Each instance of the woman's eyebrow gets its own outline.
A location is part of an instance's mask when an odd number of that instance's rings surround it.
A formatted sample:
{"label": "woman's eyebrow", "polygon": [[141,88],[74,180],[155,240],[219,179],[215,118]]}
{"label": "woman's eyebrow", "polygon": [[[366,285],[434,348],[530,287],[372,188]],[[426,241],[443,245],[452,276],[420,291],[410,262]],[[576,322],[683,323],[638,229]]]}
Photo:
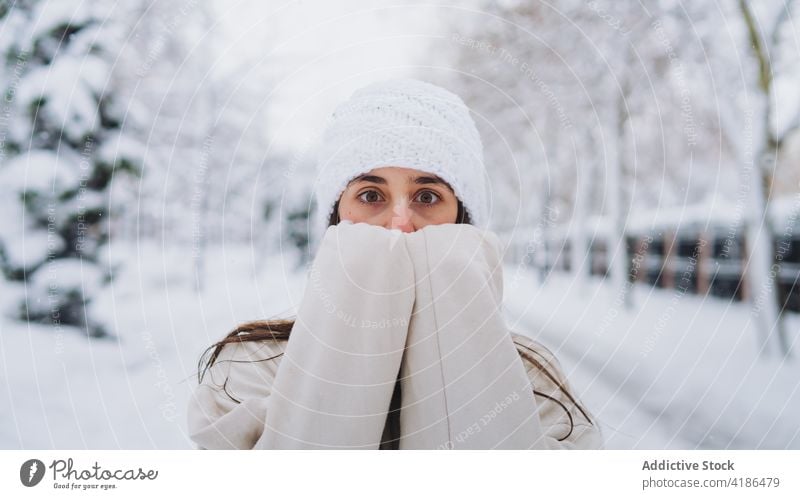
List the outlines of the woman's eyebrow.
{"label": "woman's eyebrow", "polygon": [[413,181],[417,184],[437,184],[441,185],[445,187],[454,193],[453,188],[445,181],[437,176],[419,176]]}
{"label": "woman's eyebrow", "polygon": [[387,184],[386,180],[382,177],[374,175],[364,174],[356,177],[349,183],[352,184],[359,182],[370,182],[380,184]]}
{"label": "woman's eyebrow", "polygon": [[441,184],[449,187],[448,184],[441,179],[437,177],[425,176],[419,176],[413,181],[417,184]]}
{"label": "woman's eyebrow", "polygon": [[[440,184],[446,187],[452,191],[452,187],[446,182],[440,178],[435,176],[423,176],[425,175],[414,178],[414,183],[422,185],[429,184]],[[387,183],[386,179],[377,175],[363,174],[354,178],[348,185],[360,182],[370,182],[378,184],[386,185]],[[412,180],[410,176],[408,180]]]}

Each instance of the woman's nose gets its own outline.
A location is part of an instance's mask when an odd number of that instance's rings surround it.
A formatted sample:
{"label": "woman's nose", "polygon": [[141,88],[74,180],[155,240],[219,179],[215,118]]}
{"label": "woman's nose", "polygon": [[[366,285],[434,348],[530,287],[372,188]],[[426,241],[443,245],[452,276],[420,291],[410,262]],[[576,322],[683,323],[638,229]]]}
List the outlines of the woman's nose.
{"label": "woman's nose", "polygon": [[405,201],[402,201],[395,204],[393,208],[393,212],[390,218],[390,229],[398,229],[404,232],[413,232],[416,230],[413,224],[412,219],[413,212]]}

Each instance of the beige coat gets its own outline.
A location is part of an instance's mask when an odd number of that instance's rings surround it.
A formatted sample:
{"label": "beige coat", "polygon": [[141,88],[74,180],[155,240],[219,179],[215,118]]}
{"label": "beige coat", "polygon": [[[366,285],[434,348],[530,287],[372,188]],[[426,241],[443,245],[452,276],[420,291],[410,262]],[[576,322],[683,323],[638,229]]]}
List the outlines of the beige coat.
{"label": "beige coat", "polygon": [[[248,342],[226,345],[190,400],[187,417],[190,436],[200,449],[387,448],[387,415],[396,381],[401,392],[399,449],[590,449],[603,448],[603,436],[596,423],[591,425],[546,375],[518,354],[526,350],[546,366],[575,396],[556,358],[538,342],[510,332],[502,316],[502,252],[498,236],[466,224],[431,225],[410,234],[362,223],[346,223],[328,228],[317,253],[289,340]],[[563,407],[570,410],[574,426],[570,432],[570,419]]]}

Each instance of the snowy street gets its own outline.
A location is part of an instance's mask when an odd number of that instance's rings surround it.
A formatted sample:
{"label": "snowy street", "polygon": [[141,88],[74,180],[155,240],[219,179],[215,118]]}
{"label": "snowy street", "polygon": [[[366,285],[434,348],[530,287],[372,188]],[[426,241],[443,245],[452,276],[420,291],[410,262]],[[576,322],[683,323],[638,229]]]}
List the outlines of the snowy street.
{"label": "snowy street", "polygon": [[[800,366],[797,360],[759,359],[756,350],[756,331],[750,320],[746,306],[712,298],[678,294],[678,291],[635,286],[633,293],[634,306],[630,311],[617,306],[618,299],[598,280],[590,281],[580,290],[567,275],[553,274],[545,286],[506,283],[506,299],[511,325],[547,345],[561,360],[580,397],[599,418],[610,448],[630,449],[689,448],[760,448],[779,449],[800,447],[800,388],[797,382]],[[797,341],[800,322],[795,314],[788,321]]]}

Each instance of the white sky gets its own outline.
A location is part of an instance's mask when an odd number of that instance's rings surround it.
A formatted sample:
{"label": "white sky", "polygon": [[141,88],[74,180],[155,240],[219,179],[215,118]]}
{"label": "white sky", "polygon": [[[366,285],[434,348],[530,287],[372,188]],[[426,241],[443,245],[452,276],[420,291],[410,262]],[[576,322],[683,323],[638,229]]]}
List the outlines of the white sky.
{"label": "white sky", "polygon": [[432,37],[445,37],[448,33],[438,20],[441,13],[435,6],[393,1],[372,2],[335,0],[331,1],[265,1],[245,0],[234,4],[220,3],[223,25],[235,41],[236,60],[242,61],[242,57],[261,61],[267,85],[276,91],[269,99],[273,139],[282,146],[303,149],[320,132],[319,128],[338,102],[345,99],[357,88],[372,81],[389,77],[412,75],[414,61],[419,61]]}

